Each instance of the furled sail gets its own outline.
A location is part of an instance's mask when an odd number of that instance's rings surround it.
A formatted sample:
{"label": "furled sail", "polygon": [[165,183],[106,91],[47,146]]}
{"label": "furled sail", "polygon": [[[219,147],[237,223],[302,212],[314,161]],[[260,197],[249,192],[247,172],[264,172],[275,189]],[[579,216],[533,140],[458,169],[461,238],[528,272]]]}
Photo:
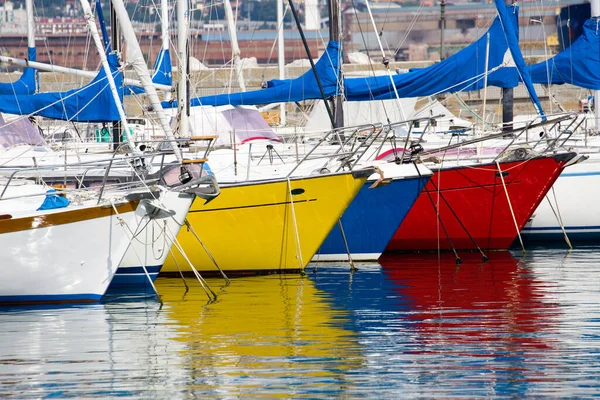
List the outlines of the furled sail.
{"label": "furled sail", "polygon": [[576,86],[593,90],[600,90],[600,19],[593,18],[588,20],[584,23],[582,35],[572,43],[572,45],[552,58],[529,67],[530,74],[533,82],[543,84],[571,84]]}
{"label": "furled sail", "polygon": [[[261,90],[196,98],[191,99],[191,106],[250,105],[286,102],[295,102],[313,99],[321,99],[322,95],[317,82],[314,71],[311,69],[298,78],[282,80],[274,80],[267,82],[267,88]],[[326,97],[332,97],[339,94],[339,74],[340,44],[335,41],[330,41],[325,52],[316,63],[315,67]],[[163,108],[177,108],[177,102],[163,102]]]}
{"label": "furled sail", "polygon": [[[519,77],[524,84],[528,92],[531,101],[536,110],[543,120],[547,120],[532,83],[531,78],[518,44],[518,31],[517,6],[506,6],[503,0],[494,0],[500,21],[501,21],[509,48],[517,69]],[[510,12],[512,7],[513,13]]]}
{"label": "furled sail", "polygon": [[[64,92],[50,92],[26,95],[0,95],[0,112],[18,115],[37,115],[55,119],[79,122],[107,122],[120,120],[119,112],[113,98],[104,70],[100,70],[97,76],[88,84],[83,87]],[[123,76],[120,70],[117,55],[113,53],[108,55],[108,62],[122,102],[123,82]]]}
{"label": "furled sail", "polygon": [[[35,93],[37,88],[36,81],[36,72],[34,68],[27,67],[19,79],[14,82],[4,83],[0,83],[0,95],[27,95]],[[36,47],[32,47],[28,49],[28,61],[36,61]]]}

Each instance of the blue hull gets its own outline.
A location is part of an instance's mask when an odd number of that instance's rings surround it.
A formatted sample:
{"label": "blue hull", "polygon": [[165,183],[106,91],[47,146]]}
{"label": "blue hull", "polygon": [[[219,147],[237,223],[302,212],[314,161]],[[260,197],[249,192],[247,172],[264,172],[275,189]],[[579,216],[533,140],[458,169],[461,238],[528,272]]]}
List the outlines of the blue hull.
{"label": "blue hull", "polygon": [[[125,267],[127,268],[119,267],[108,288],[110,289],[129,287],[141,287],[150,286],[148,279],[142,267]],[[145,268],[153,282],[156,279],[161,269],[162,265],[157,266],[149,266]]]}
{"label": "blue hull", "polygon": [[[368,189],[373,182],[367,182],[342,216],[341,220],[352,257],[357,260],[376,260],[382,253],[428,181],[430,177],[417,177],[413,178],[394,180],[388,185],[374,189]],[[313,260],[347,260],[347,254],[340,231],[339,227],[335,226],[318,251]]]}

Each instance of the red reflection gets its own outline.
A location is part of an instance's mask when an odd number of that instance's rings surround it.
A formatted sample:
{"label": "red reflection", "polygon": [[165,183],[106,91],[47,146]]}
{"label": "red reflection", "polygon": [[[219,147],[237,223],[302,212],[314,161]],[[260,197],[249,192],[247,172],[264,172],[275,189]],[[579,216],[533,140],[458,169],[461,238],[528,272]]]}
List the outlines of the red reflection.
{"label": "red reflection", "polygon": [[383,255],[379,261],[386,275],[394,282],[397,289],[408,302],[413,313],[409,318],[416,321],[419,339],[429,344],[465,344],[487,341],[498,350],[521,351],[528,349],[548,349],[552,344],[542,335],[548,332],[558,311],[557,304],[544,301],[544,294],[549,288],[536,279],[532,271],[508,252],[490,252],[489,261],[484,263],[480,254],[474,253],[461,254],[462,264],[457,265],[453,254],[441,253],[439,260],[437,254],[397,255]]}

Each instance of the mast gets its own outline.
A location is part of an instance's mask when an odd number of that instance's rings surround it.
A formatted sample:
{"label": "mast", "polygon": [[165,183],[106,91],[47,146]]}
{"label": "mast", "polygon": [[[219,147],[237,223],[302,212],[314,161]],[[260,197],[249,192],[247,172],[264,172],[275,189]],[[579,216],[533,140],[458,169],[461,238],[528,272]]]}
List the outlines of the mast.
{"label": "mast", "polygon": [[[339,0],[329,0],[329,33],[330,39],[340,43],[342,51],[339,52],[340,55],[343,54],[343,45],[341,32],[342,32],[341,28],[340,5]],[[334,128],[339,128],[344,126],[343,103],[343,92],[342,94],[343,85],[340,85],[340,96],[337,96],[332,99],[333,105],[335,124]],[[342,75],[343,60],[340,60],[340,75]]]}
{"label": "mast", "polygon": [[161,25],[162,47],[163,50],[168,51],[169,49],[169,28],[168,5],[168,0],[161,0]]}
{"label": "mast", "polygon": [[[119,55],[121,51],[121,47],[119,31],[118,20],[111,4],[110,11],[110,20],[111,24],[110,37],[111,35],[110,42],[113,50]],[[122,126],[120,121],[115,121],[112,123],[113,149],[115,150],[117,149],[121,140]],[[130,131],[126,128],[128,132]]]}
{"label": "mast", "polygon": [[27,29],[28,48],[35,48],[35,38],[34,23],[33,4],[33,0],[26,0]]}
{"label": "mast", "polygon": [[117,90],[115,82],[107,60],[106,53],[99,35],[93,14],[92,13],[88,0],[81,0],[82,5],[87,25],[99,54],[101,61],[102,67],[106,75],[107,80],[124,129],[129,141],[131,142],[130,131],[128,127],[127,121],[123,106]]}
{"label": "mast", "polygon": [[299,32],[307,55],[313,72],[315,76],[321,95],[323,99],[326,110],[332,126],[334,128],[336,128],[336,124],[333,112],[325,95],[325,93],[314,63],[309,47],[296,10],[292,0],[287,0],[290,7],[290,10],[294,19]]}
{"label": "mast", "polygon": [[173,149],[175,155],[179,162],[183,161],[182,154],[169,124],[169,120],[163,109],[155,87],[152,82],[149,71],[138,42],[130,20],[122,0],[111,0],[118,20],[121,26],[125,42],[129,50],[130,57],[129,62],[135,70],[138,75],[149,98],[153,109],[156,113],[162,128]]}
{"label": "mast", "polygon": [[[382,54],[383,59],[383,63],[385,67],[391,84],[394,90],[397,105],[400,112],[401,118],[403,121],[407,119],[403,109],[402,105],[397,89],[396,85],[393,78],[392,73],[389,67],[389,60],[386,56],[385,51],[382,44],[380,36],[377,34],[376,36],[379,47]],[[375,33],[378,33],[377,29],[368,0],[365,3],[372,26]]]}
{"label": "mast", "polygon": [[[169,54],[170,47],[169,24],[168,0],[161,0],[161,26],[162,48],[162,57],[166,57],[167,54]],[[166,91],[164,99],[167,100],[171,100],[171,91]],[[169,65],[169,68],[172,72],[172,65]],[[158,73],[154,70],[154,74]],[[170,54],[169,59],[170,61]]]}
{"label": "mast", "polygon": [[[27,56],[31,59],[33,55],[33,61],[37,60],[36,59],[35,30],[34,21],[33,4],[33,0],[26,0],[26,7],[27,27],[27,31],[28,53],[31,53]],[[39,87],[39,75],[37,71],[38,70],[34,70],[36,86],[36,92]]]}
{"label": "mast", "polygon": [[[600,133],[600,90],[596,90],[594,93],[594,107],[595,117],[596,131]],[[590,0],[591,10],[591,17],[600,17],[600,0]]]}
{"label": "mast", "polygon": [[[285,79],[285,58],[284,35],[284,26],[283,3],[284,0],[276,0],[277,4],[277,26],[279,27],[278,36],[278,63],[279,79],[281,80]],[[286,107],[285,103],[280,103],[280,126],[286,126]]]}
{"label": "mast", "polygon": [[228,23],[228,30],[230,38],[232,50],[233,65],[236,72],[237,77],[239,86],[241,91],[245,92],[246,90],[242,67],[240,60],[240,55],[241,53],[238,42],[235,22],[231,5],[229,0],[224,0],[224,5],[226,16]]}
{"label": "mast", "polygon": [[440,42],[440,61],[443,61],[445,59],[444,52],[444,36],[446,24],[445,15],[446,2],[445,0],[441,0],[440,5],[440,29],[441,33]]}
{"label": "mast", "polygon": [[188,83],[188,27],[189,21],[188,0],[178,0],[177,5],[178,41],[178,95],[179,137],[189,137],[189,106]]}

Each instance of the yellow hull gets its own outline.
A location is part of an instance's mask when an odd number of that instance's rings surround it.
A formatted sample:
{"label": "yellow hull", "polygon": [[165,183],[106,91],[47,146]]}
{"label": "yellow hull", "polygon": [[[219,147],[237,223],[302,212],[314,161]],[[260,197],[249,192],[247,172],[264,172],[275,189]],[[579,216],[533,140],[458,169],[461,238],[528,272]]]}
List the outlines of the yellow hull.
{"label": "yellow hull", "polygon": [[[329,233],[365,182],[367,175],[356,179],[351,172],[290,179],[289,186],[287,179],[258,182],[248,182],[221,186],[221,194],[207,205],[200,197],[194,201],[188,215],[188,221],[224,272],[244,273],[303,269],[315,254]],[[191,231],[183,226],[177,238],[194,267],[201,271],[216,272],[216,267]],[[184,271],[190,271],[189,265],[179,251],[173,246],[173,256],[168,257],[161,271],[168,273],[178,272],[177,264]]]}

